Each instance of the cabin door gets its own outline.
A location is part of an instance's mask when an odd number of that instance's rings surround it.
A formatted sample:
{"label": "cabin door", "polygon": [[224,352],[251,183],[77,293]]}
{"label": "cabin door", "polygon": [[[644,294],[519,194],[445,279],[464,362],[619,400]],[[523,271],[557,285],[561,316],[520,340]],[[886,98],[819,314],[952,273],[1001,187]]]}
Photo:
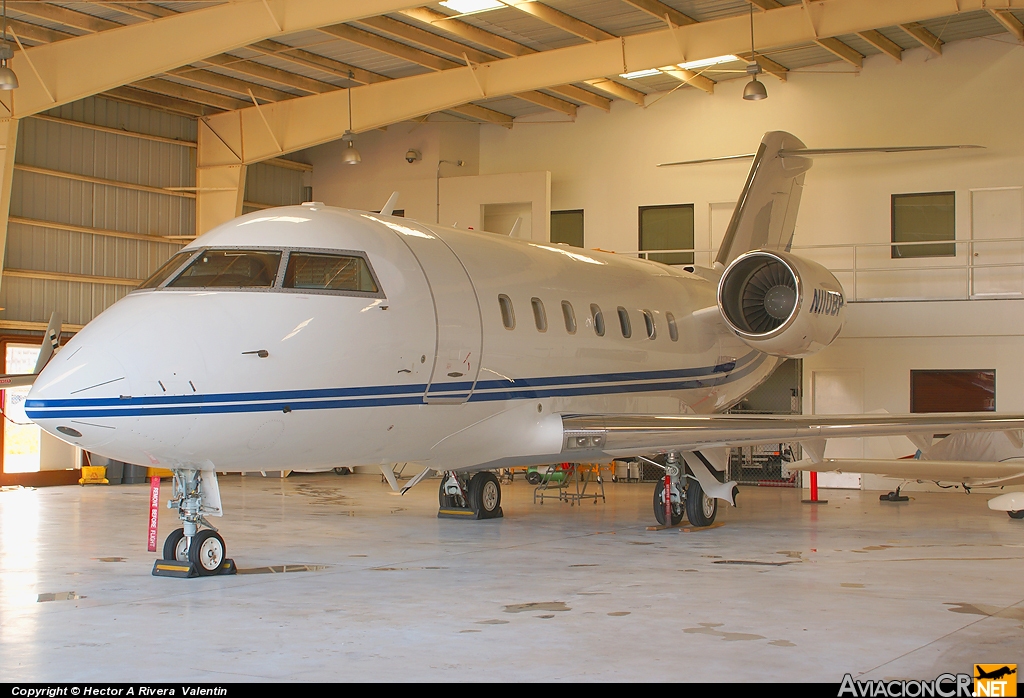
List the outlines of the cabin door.
{"label": "cabin door", "polygon": [[433,369],[424,397],[426,403],[457,404],[466,402],[474,389],[479,372],[482,347],[481,313],[475,289],[464,267],[456,255],[442,239],[424,229],[423,235],[401,235],[402,239],[410,248],[423,269],[432,297],[436,321],[436,348]]}

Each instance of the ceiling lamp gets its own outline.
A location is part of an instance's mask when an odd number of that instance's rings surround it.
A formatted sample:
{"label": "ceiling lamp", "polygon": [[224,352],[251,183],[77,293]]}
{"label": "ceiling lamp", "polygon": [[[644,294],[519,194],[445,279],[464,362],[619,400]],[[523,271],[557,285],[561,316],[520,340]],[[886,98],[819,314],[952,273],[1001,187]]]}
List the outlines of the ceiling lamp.
{"label": "ceiling lamp", "polygon": [[[348,100],[348,127],[341,138],[346,142],[346,146],[342,154],[342,160],[343,164],[354,165],[361,163],[361,157],[354,145],[356,134],[351,130],[352,124],[351,88],[346,88]],[[350,79],[352,74],[350,70]]]}
{"label": "ceiling lamp", "polygon": [[3,7],[4,40],[0,46],[0,90],[8,91],[19,87],[19,82],[17,77],[13,70],[7,66],[8,60],[13,58],[13,48],[7,40],[6,32],[7,28],[6,0],[3,0]]}
{"label": "ceiling lamp", "polygon": [[745,86],[743,94],[743,99],[753,101],[766,99],[768,97],[765,85],[757,80],[757,75],[761,73],[761,67],[756,61],[756,55],[754,49],[753,5],[751,4],[750,9],[751,45],[751,62],[747,65],[746,72],[752,77],[751,81]]}

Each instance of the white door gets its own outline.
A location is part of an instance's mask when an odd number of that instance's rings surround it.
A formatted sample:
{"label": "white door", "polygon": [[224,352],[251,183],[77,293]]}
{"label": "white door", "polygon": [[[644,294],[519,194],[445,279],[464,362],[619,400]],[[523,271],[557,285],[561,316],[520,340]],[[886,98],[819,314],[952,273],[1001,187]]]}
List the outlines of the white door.
{"label": "white door", "polygon": [[1017,296],[1024,295],[1024,242],[1020,241],[1024,233],[1024,188],[1009,188],[971,190],[971,233],[972,297]]}
{"label": "white door", "polygon": [[[862,414],[864,410],[863,393],[863,371],[859,369],[836,369],[812,371],[812,413],[826,415],[838,414]],[[829,439],[824,454],[826,458],[864,458],[863,440],[859,438]],[[861,475],[856,473],[818,473],[818,487],[829,488],[861,489]]]}
{"label": "white door", "polygon": [[402,235],[401,239],[408,245],[424,270],[432,297],[437,325],[437,343],[432,373],[424,397],[425,402],[455,404],[466,402],[473,390],[479,371],[482,346],[482,322],[476,292],[468,275],[459,259],[443,240],[433,234],[424,233],[418,236]]}

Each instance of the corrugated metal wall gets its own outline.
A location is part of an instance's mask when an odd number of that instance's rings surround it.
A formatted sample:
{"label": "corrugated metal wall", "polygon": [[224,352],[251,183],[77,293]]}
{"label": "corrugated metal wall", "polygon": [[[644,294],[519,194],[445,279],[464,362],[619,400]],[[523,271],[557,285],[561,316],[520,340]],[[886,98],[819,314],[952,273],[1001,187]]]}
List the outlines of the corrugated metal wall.
{"label": "corrugated metal wall", "polygon": [[[149,140],[32,118],[24,119],[20,124],[10,211],[11,218],[32,220],[40,223],[10,222],[3,269],[51,272],[130,279],[145,279],[182,245],[173,242],[126,239],[58,228],[60,224],[154,236],[195,235],[195,202],[193,198],[139,191],[16,169],[20,165],[156,187],[187,187],[195,185],[195,149],[196,127],[195,120],[100,98],[90,98],[46,112],[49,116],[184,141],[182,145]],[[53,310],[60,311],[67,325],[83,325],[131,290],[132,286],[5,276],[0,287],[0,321],[46,321]]]}
{"label": "corrugated metal wall", "polygon": [[[154,237],[195,235],[195,198],[167,193],[140,191],[117,185],[83,181],[76,176],[158,188],[195,187],[196,120],[144,107],[93,97],[48,111],[40,118],[27,118],[20,123],[8,232],[0,294],[0,329],[29,329],[25,323],[46,323],[52,310],[59,310],[66,326],[83,326],[146,278],[184,244],[163,240],[130,239],[102,234],[107,231]],[[300,165],[277,166],[261,163],[248,167],[244,213],[268,207],[301,203],[309,177]],[[30,277],[40,272],[127,280],[122,284],[101,279],[90,281]],[[126,132],[122,134],[88,128],[87,123]],[[141,138],[131,133],[174,140],[182,143]],[[25,168],[40,168],[68,176],[29,171]],[[94,233],[61,226],[94,229]],[[63,121],[46,120],[47,115]]]}

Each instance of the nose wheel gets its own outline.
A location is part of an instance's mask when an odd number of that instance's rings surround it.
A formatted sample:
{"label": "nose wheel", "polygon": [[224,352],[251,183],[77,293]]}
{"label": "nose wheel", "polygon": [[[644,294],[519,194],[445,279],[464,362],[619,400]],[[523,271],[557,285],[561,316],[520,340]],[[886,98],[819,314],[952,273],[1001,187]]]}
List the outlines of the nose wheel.
{"label": "nose wheel", "polygon": [[[156,561],[153,570],[153,576],[185,577],[210,576],[236,573],[236,568],[232,560],[227,558],[225,540],[203,516],[210,511],[211,497],[207,495],[204,503],[202,470],[174,470],[174,492],[168,504],[168,508],[176,508],[183,525],[169,534],[164,543],[162,559]],[[215,478],[215,474],[209,472],[206,477]],[[215,481],[209,488],[216,489]],[[217,500],[219,512],[219,496]]]}

